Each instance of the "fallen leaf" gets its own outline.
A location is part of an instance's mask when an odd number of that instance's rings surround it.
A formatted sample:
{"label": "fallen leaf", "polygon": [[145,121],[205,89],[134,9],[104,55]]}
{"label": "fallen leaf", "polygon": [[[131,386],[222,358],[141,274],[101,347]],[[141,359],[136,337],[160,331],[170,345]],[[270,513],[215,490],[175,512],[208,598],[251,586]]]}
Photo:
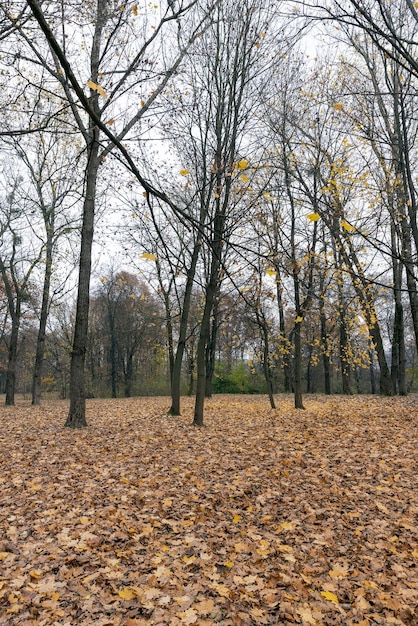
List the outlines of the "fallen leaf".
{"label": "fallen leaf", "polygon": [[333,593],[329,591],[321,591],[321,595],[326,599],[333,602],[338,603],[339,601],[337,596]]}
{"label": "fallen leaf", "polygon": [[129,588],[124,588],[118,592],[119,597],[120,597],[125,600],[131,600],[136,597],[136,595],[134,591],[133,591]]}

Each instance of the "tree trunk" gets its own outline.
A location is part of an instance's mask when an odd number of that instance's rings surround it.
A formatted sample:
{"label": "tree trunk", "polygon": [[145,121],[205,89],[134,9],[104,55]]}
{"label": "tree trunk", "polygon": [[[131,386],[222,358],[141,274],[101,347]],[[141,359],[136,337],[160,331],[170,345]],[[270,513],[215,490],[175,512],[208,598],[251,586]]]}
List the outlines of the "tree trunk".
{"label": "tree trunk", "polygon": [[116,399],[117,395],[116,369],[117,371],[116,362],[116,348],[115,325],[115,313],[112,314],[110,308],[112,305],[109,301],[108,305],[109,309],[108,312],[108,316],[110,339],[110,355],[111,377],[111,397]]}
{"label": "tree trunk", "polygon": [[[6,380],[6,389],[5,404],[12,407],[15,403],[16,371],[17,357],[18,340],[21,316],[22,285],[19,285],[13,271],[9,272],[13,275],[10,281],[9,274],[4,263],[0,256],[0,271],[6,293],[8,305],[8,309],[12,323],[8,348],[8,364]],[[13,258],[15,254],[15,241],[14,239]]]}
{"label": "tree trunk", "polygon": [[381,337],[379,325],[377,323],[373,325],[369,325],[369,331],[372,337],[373,343],[376,353],[380,369],[380,393],[383,395],[389,396],[393,395],[392,381],[386,359],[383,342]]}
{"label": "tree trunk", "polygon": [[39,325],[33,374],[32,387],[32,405],[39,405],[41,398],[41,391],[42,371],[45,351],[46,331],[46,327],[48,318],[50,291],[50,287],[52,272],[52,257],[53,247],[52,234],[54,230],[53,222],[49,227],[49,231],[47,235],[45,263],[44,283],[43,286]]}
{"label": "tree trunk", "polygon": [[[322,356],[324,375],[324,393],[327,395],[331,395],[332,391],[331,382],[331,367],[329,353],[329,341],[327,329],[327,325],[325,312],[324,299],[321,286],[320,288],[320,315],[321,337]],[[321,283],[323,286],[323,280],[321,276]]]}
{"label": "tree trunk", "polygon": [[[393,263],[394,298],[395,304],[392,343],[392,352],[391,373],[393,392],[403,396],[407,395],[406,370],[405,340],[404,317],[404,312],[401,294],[402,286],[402,274],[403,264],[396,259],[395,233],[395,229],[392,227],[392,248],[394,252]],[[413,308],[414,295],[411,302],[411,292],[409,292],[412,312]]]}
{"label": "tree trunk", "polygon": [[314,383],[312,373],[312,362],[313,348],[312,344],[309,344],[308,349],[308,356],[306,372],[306,391],[308,394],[315,393],[314,388]]}
{"label": "tree trunk", "polygon": [[[302,386],[302,356],[301,335],[302,313],[300,302],[300,284],[298,272],[298,266],[295,255],[294,221],[293,217],[292,228],[292,248],[293,282],[295,302],[296,321],[294,326],[293,337],[294,354],[293,367],[294,399],[294,406],[298,409],[304,409],[303,403]],[[293,207],[292,209],[292,213],[294,216]]]}
{"label": "tree trunk", "polygon": [[212,322],[210,335],[208,341],[206,352],[206,373],[205,394],[206,398],[212,398],[212,383],[215,370],[216,350],[219,310],[219,290],[214,301],[212,316]]}
{"label": "tree trunk", "polygon": [[415,274],[416,264],[413,257],[412,246],[412,239],[416,248],[418,244],[418,234],[416,210],[416,196],[413,170],[410,163],[411,141],[408,136],[410,123],[405,109],[400,66],[396,61],[393,70],[394,133],[392,140],[392,150],[393,160],[397,177],[403,183],[396,185],[395,194],[402,241],[402,251],[401,258],[405,267],[411,314],[415,338],[416,349],[418,350],[418,303],[417,282]]}
{"label": "tree trunk", "polygon": [[[197,376],[195,406],[193,424],[199,426],[203,426],[204,422],[204,405],[206,385],[206,348],[209,340],[210,330],[210,323],[212,310],[218,287],[216,279],[218,272],[213,269],[213,275],[207,288],[204,311],[201,323],[197,352],[196,365],[197,363]],[[217,259],[213,259],[212,264],[213,268],[218,265]]]}
{"label": "tree trunk", "polygon": [[[87,426],[86,415],[85,370],[85,361],[87,344],[90,295],[90,286],[95,210],[97,180],[100,163],[99,150],[100,133],[90,117],[87,136],[87,162],[85,174],[85,193],[83,207],[77,300],[74,333],[71,357],[70,376],[70,407],[65,426],[72,428],[81,428]],[[100,85],[99,74],[99,68],[101,57],[101,47],[102,35],[107,15],[107,3],[98,1],[90,61],[91,71],[91,81]],[[98,119],[101,115],[98,90],[90,89],[90,106]]]}
{"label": "tree trunk", "polygon": [[342,393],[346,395],[352,395],[351,382],[351,367],[349,355],[349,342],[346,324],[345,305],[343,299],[340,303],[340,310],[339,335],[340,337],[339,348],[341,372],[342,388]]}
{"label": "tree trunk", "polygon": [[133,368],[133,354],[131,351],[127,356],[127,360],[125,378],[125,397],[131,397],[132,393]]}
{"label": "tree trunk", "polygon": [[302,386],[302,361],[301,338],[301,323],[299,322],[295,324],[294,335],[294,405],[296,409],[304,409],[303,401]]}
{"label": "tree trunk", "polygon": [[94,224],[96,187],[99,164],[98,152],[99,146],[98,142],[94,140],[90,148],[88,164],[86,174],[86,189],[83,210],[83,220],[81,236],[81,246],[79,266],[79,276],[76,315],[70,369],[70,407],[65,426],[72,428],[81,428],[87,426],[86,415],[85,376],[85,361],[87,341],[90,291],[91,260]]}
{"label": "tree trunk", "polygon": [[392,341],[392,352],[391,375],[394,392],[404,396],[407,395],[406,380],[406,359],[405,352],[403,307],[400,298],[395,303],[395,310]]}
{"label": "tree trunk", "polygon": [[262,334],[263,344],[263,370],[267,388],[268,398],[269,396],[270,405],[272,409],[276,409],[272,379],[271,374],[270,364],[269,347],[269,342],[268,329],[266,321],[263,314],[262,316],[257,312],[257,320],[259,324]]}
{"label": "tree trunk", "polygon": [[286,336],[285,319],[283,300],[282,294],[283,288],[279,267],[277,263],[275,266],[276,274],[276,294],[278,306],[279,318],[279,329],[280,333],[279,338],[279,343],[283,366],[284,380],[284,392],[290,392],[292,387],[291,380],[292,376],[290,371],[289,358],[289,343]]}
{"label": "tree trunk", "polygon": [[205,304],[201,324],[196,356],[197,374],[195,406],[193,424],[199,426],[203,426],[204,422],[204,404],[206,385],[206,351],[210,334],[210,324],[212,312],[217,294],[219,290],[219,272],[223,242],[222,239],[224,231],[225,216],[223,213],[218,201],[214,222],[214,234],[211,246],[211,268],[209,280],[206,291]]}
{"label": "tree trunk", "polygon": [[[17,312],[12,318],[12,324],[9,344],[8,349],[8,362],[6,386],[5,406],[14,406],[15,402],[16,382],[16,372],[17,356],[18,340],[20,321],[20,314]],[[17,304],[15,308],[19,308]]]}
{"label": "tree trunk", "polygon": [[189,378],[189,383],[187,391],[187,396],[190,397],[193,395],[194,381],[194,375],[195,365],[193,355],[190,355],[189,360],[189,366],[188,370]]}
{"label": "tree trunk", "polygon": [[116,399],[117,395],[116,372],[116,351],[115,340],[113,336],[111,335],[110,357],[111,365],[111,397]]}
{"label": "tree trunk", "polygon": [[418,301],[417,282],[415,276],[415,265],[412,259],[412,255],[410,245],[410,239],[408,242],[403,236],[403,240],[402,244],[404,249],[408,251],[402,258],[406,272],[406,276],[409,301],[415,339],[415,344],[418,352]]}
{"label": "tree trunk", "polygon": [[180,415],[181,381],[181,374],[183,358],[187,336],[187,331],[191,300],[197,263],[201,246],[199,238],[194,247],[189,269],[187,273],[187,278],[183,300],[183,304],[180,321],[179,336],[173,367],[173,371],[171,381],[171,406],[167,414],[176,416]]}
{"label": "tree trunk", "polygon": [[375,395],[377,392],[376,381],[374,365],[374,357],[373,350],[369,348],[369,359],[370,363],[369,370],[370,378],[371,394]]}
{"label": "tree trunk", "polygon": [[174,380],[173,379],[174,368],[175,358],[174,352],[173,329],[173,325],[171,312],[168,293],[164,293],[164,304],[166,319],[167,339],[168,351],[169,363],[169,367],[170,381]]}

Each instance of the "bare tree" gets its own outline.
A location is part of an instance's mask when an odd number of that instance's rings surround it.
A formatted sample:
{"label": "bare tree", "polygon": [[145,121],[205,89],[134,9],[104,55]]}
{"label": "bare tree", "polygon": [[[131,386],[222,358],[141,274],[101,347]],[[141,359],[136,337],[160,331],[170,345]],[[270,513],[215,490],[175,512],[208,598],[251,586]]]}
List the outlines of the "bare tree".
{"label": "bare tree", "polygon": [[[185,34],[182,29],[182,18],[193,9],[196,3],[170,2],[152,22],[133,4],[122,11],[109,0],[80,5],[66,4],[61,14],[54,5],[42,5],[36,0],[27,0],[27,4],[45,40],[40,39],[35,29],[28,37],[28,30],[17,23],[18,31],[34,63],[46,69],[55,81],[72,112],[75,124],[85,143],[84,199],[79,268],[78,292],[70,377],[70,408],[66,425],[75,428],[86,426],[84,368],[87,340],[91,257],[99,171],[107,155],[116,149],[118,156],[134,175],[146,191],[171,204],[167,196],[153,186],[140,171],[133,155],[126,146],[125,140],[132,135],[178,68],[195,38],[200,34],[211,8],[204,10],[194,20],[194,13]],[[80,50],[68,44],[67,35],[73,37],[75,30],[80,27],[86,42],[84,58],[80,59]],[[165,64],[168,54],[161,54],[161,41],[167,36],[173,53]],[[89,89],[88,95],[83,89],[86,83]],[[93,23],[91,38],[89,25]]]}
{"label": "bare tree", "polygon": [[28,229],[25,212],[29,213],[28,206],[16,201],[17,189],[22,180],[18,178],[11,181],[11,187],[0,203],[0,231],[2,240],[0,248],[0,272],[6,295],[11,325],[8,343],[8,362],[5,405],[15,405],[17,355],[19,332],[25,305],[30,299],[30,281],[34,271],[41,259],[42,253],[39,249],[34,248],[30,240],[26,237]]}
{"label": "bare tree", "polygon": [[32,386],[32,404],[40,404],[42,370],[45,348],[47,322],[52,297],[56,298],[65,288],[65,280],[56,285],[51,297],[51,281],[55,267],[55,254],[61,239],[75,230],[75,224],[72,216],[74,212],[73,207],[79,199],[76,189],[76,175],[77,154],[72,151],[65,136],[61,136],[50,127],[48,133],[38,133],[19,138],[4,139],[6,146],[11,152],[12,156],[17,155],[22,174],[26,179],[19,187],[20,201],[30,208],[30,220],[29,224],[34,242],[37,242],[41,251],[43,268],[43,284],[40,296],[39,323]]}

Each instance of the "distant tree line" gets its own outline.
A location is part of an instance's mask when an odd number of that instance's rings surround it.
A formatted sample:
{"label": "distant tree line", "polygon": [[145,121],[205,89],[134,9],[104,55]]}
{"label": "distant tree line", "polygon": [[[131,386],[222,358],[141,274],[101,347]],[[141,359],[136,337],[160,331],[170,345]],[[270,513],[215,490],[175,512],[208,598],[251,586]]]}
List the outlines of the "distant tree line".
{"label": "distant tree line", "polygon": [[[141,395],[170,395],[170,369],[165,310],[159,295],[153,292],[148,283],[126,271],[109,270],[93,287],[90,308],[89,332],[86,361],[87,397],[127,397]],[[354,307],[349,312],[351,319],[349,353],[344,361],[341,357],[341,343],[338,308],[327,318],[330,330],[326,355],[321,340],[321,312],[319,307],[312,307],[302,333],[302,362],[301,381],[303,393],[378,393],[379,370],[366,329],[356,323]],[[231,393],[266,394],[268,390],[264,369],[265,349],[262,330],[253,308],[229,293],[221,293],[218,305],[217,326],[217,344],[214,352],[213,375],[207,386],[208,394]],[[74,323],[73,307],[67,305],[55,308],[53,324],[46,332],[45,356],[40,386],[42,394],[63,399],[68,398],[71,345]],[[26,303],[17,349],[16,366],[16,392],[31,397],[37,343],[36,292],[34,287],[35,301]],[[269,341],[269,373],[273,394],[294,391],[292,376],[289,372],[289,362],[293,357],[290,343],[284,344],[278,318],[271,314],[267,321]],[[181,373],[181,395],[193,395],[196,387],[196,354],[199,325],[202,313],[202,294],[194,293]],[[6,315],[1,338],[0,367],[0,392],[6,393],[10,325]],[[413,348],[408,352],[407,373],[407,391],[416,391],[418,387],[418,369]],[[285,321],[290,334],[293,317],[291,313]],[[177,340],[179,326],[175,323],[174,333]],[[388,329],[393,321],[387,319]]]}

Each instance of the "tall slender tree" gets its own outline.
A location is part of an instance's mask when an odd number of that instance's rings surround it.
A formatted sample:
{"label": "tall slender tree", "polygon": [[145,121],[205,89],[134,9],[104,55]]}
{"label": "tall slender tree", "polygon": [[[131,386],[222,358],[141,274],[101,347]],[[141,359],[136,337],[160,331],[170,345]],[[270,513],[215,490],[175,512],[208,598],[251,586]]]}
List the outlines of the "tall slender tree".
{"label": "tall slender tree", "polygon": [[[87,339],[91,261],[99,170],[103,169],[106,156],[115,151],[123,163],[135,176],[147,193],[153,194],[174,207],[167,195],[155,188],[141,172],[125,141],[137,130],[142,119],[157,99],[179,67],[193,41],[199,36],[211,11],[210,7],[193,15],[184,34],[182,18],[194,9],[196,2],[169,2],[159,16],[140,11],[136,3],[122,9],[109,0],[101,0],[83,5],[82,10],[71,3],[60,13],[53,4],[42,5],[36,0],[27,0],[27,4],[44,38],[40,40],[37,31],[31,39],[26,28],[18,28],[20,37],[35,56],[35,63],[45,67],[61,89],[74,117],[74,121],[85,142],[84,198],[81,237],[77,302],[70,376],[70,408],[66,426],[76,428],[86,426],[85,387],[84,369]],[[68,31],[73,31],[76,23],[81,30],[84,41],[81,48],[74,50],[67,42]],[[168,37],[173,54],[161,54],[161,47],[164,36]],[[91,40],[89,24],[93,24]],[[84,89],[86,84],[89,90],[87,95]]]}

